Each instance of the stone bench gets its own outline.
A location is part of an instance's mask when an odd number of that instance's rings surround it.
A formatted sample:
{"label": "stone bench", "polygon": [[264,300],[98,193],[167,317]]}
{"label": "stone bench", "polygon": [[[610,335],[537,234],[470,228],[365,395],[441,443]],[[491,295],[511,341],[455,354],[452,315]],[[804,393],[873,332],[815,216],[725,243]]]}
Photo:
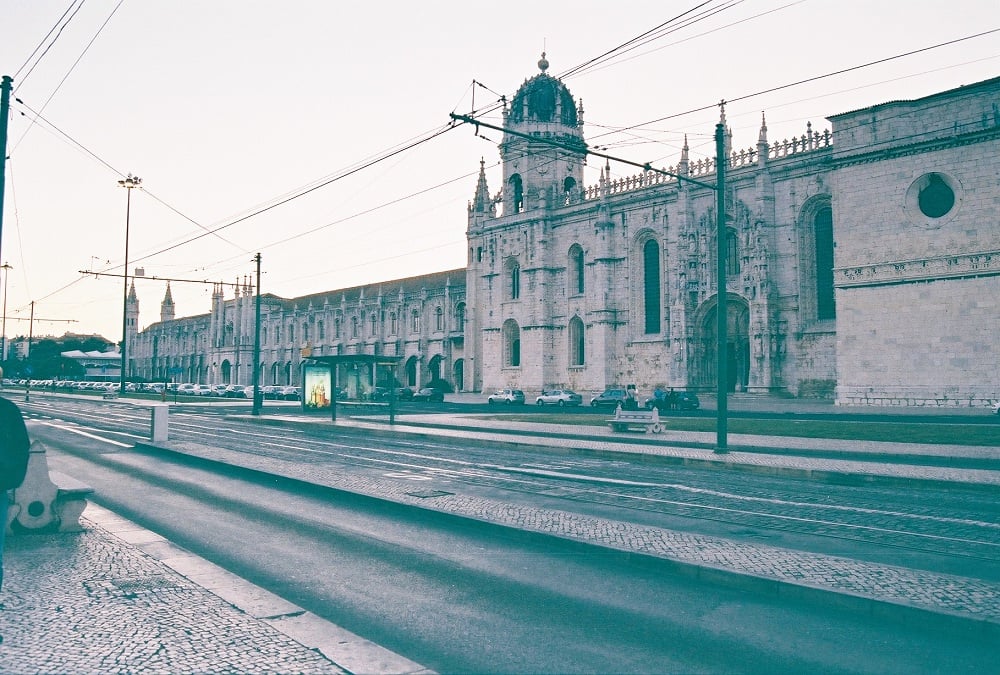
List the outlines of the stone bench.
{"label": "stone bench", "polygon": [[661,433],[663,428],[660,422],[658,409],[646,410],[623,410],[621,406],[617,406],[614,417],[607,420],[612,431],[621,432],[639,428],[647,433]]}
{"label": "stone bench", "polygon": [[82,530],[79,519],[87,503],[87,497],[94,492],[93,488],[61,473],[49,471],[45,447],[38,440],[31,443],[26,476],[21,486],[3,495],[2,499],[10,497],[6,529],[11,534],[24,533],[73,532]]}

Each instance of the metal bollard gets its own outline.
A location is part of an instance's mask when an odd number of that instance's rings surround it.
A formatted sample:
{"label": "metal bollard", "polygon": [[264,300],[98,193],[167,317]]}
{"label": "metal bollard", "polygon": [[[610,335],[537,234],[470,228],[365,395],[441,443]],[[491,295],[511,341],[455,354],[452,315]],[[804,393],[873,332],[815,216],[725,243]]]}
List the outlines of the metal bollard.
{"label": "metal bollard", "polygon": [[165,405],[153,405],[151,408],[151,442],[164,442],[168,440],[168,418],[169,406]]}

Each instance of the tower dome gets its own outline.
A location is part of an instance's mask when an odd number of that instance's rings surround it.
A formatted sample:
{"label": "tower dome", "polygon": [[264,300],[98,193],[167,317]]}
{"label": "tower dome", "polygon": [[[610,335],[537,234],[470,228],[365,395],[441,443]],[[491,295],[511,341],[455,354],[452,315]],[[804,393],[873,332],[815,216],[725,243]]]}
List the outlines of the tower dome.
{"label": "tower dome", "polygon": [[524,211],[570,204],[580,199],[584,165],[587,149],[583,136],[582,106],[578,107],[569,90],[559,79],[547,74],[549,63],[544,52],[537,64],[541,72],[524,82],[514,95],[508,108],[504,109],[504,126],[509,129],[500,147],[504,175],[503,208],[505,216]]}
{"label": "tower dome", "polygon": [[556,123],[569,127],[577,128],[579,124],[576,106],[573,97],[566,86],[559,80],[545,73],[549,65],[544,52],[538,63],[541,72],[525,82],[514,95],[507,123],[520,124],[525,122]]}

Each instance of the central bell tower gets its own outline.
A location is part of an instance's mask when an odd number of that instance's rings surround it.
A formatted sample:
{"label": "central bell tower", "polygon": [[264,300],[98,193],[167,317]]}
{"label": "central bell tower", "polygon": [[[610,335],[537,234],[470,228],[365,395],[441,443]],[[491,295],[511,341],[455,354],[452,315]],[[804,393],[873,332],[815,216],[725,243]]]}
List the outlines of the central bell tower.
{"label": "central bell tower", "polygon": [[503,112],[504,127],[530,137],[506,133],[499,147],[503,166],[503,212],[505,216],[541,208],[550,208],[580,200],[583,187],[583,168],[586,157],[586,146],[583,136],[583,104],[577,107],[567,87],[558,79],[546,74],[549,64],[544,53],[538,63],[540,73],[525,81]]}

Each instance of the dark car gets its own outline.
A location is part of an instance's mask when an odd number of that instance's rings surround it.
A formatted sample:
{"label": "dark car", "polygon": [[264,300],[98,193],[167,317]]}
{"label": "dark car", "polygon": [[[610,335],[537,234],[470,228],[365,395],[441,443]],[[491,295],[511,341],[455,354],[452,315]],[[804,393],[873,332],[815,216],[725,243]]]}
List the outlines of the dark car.
{"label": "dark car", "polygon": [[671,390],[666,392],[660,391],[656,392],[653,397],[646,400],[645,404],[645,408],[650,410],[655,408],[662,412],[673,410],[692,410],[700,408],[700,401],[695,393],[691,391],[679,391]]}
{"label": "dark car", "polygon": [[589,404],[593,407],[616,407],[620,404],[626,408],[632,399],[625,388],[609,388],[599,395],[592,398]]}
{"label": "dark car", "polygon": [[[369,399],[376,402],[389,402],[394,391],[386,387],[375,387]],[[397,401],[408,401],[413,400],[414,393],[412,389],[405,387],[397,387],[395,390],[395,397]]]}
{"label": "dark car", "polygon": [[421,401],[434,402],[444,402],[444,394],[441,390],[433,388],[422,388],[412,394],[412,401],[417,402]]}

